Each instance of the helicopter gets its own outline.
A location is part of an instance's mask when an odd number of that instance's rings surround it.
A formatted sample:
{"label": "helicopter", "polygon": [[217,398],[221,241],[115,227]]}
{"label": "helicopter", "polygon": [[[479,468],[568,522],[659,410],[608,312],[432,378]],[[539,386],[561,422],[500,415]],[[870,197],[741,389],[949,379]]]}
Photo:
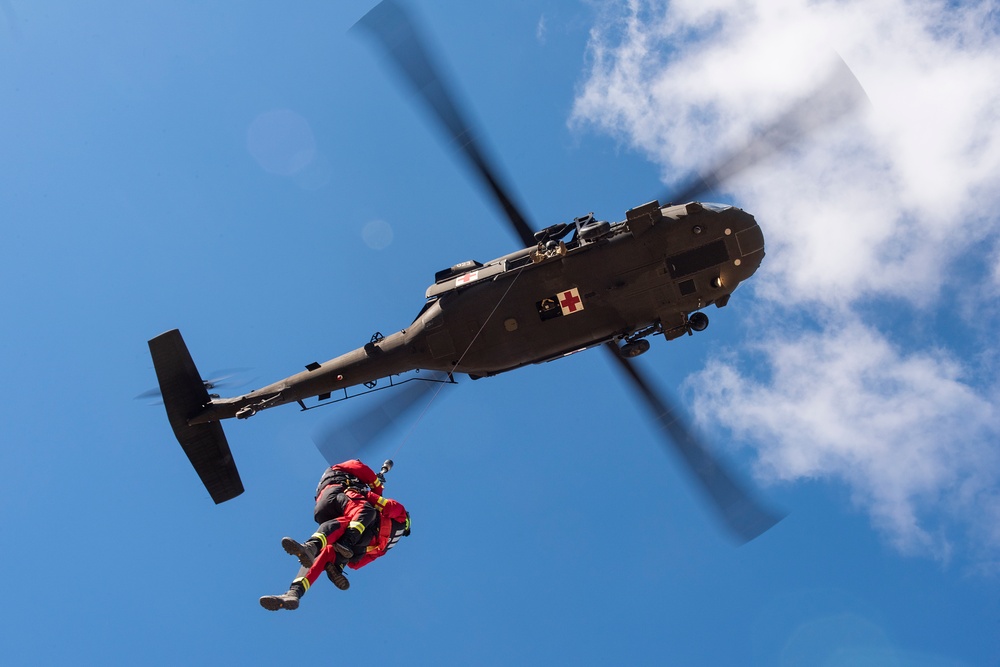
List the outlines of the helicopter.
{"label": "helicopter", "polygon": [[148,341],[168,420],[175,435],[215,503],[223,503],[245,491],[221,423],[225,419],[247,419],[266,409],[296,402],[303,411],[340,400],[333,395],[361,385],[373,389],[380,380],[419,370],[438,372],[452,382],[456,373],[479,379],[558,359],[594,347],[604,346],[643,399],[669,444],[680,456],[733,535],[742,543],[755,538],[777,523],[783,516],[760,504],[687,425],[670,403],[653,388],[633,359],[650,349],[651,336],[670,340],[705,330],[709,322],[704,308],[727,306],[734,291],[757,271],[764,257],[764,235],[754,216],[738,207],[701,201],[698,197],[790,144],[846,115],[864,95],[852,73],[843,64],[810,95],[769,124],[749,145],[731,153],[666,196],[632,207],[620,221],[599,220],[591,213],[535,231],[477,140],[410,15],[393,0],[383,0],[360,20],[354,29],[367,31],[460,150],[500,210],[522,247],[488,262],[463,261],[436,272],[418,313],[408,327],[384,337],[379,331],[363,346],[324,362],[311,361],[300,372],[244,394],[226,398],[209,393],[213,383],[202,380],[179,330],[170,330]]}

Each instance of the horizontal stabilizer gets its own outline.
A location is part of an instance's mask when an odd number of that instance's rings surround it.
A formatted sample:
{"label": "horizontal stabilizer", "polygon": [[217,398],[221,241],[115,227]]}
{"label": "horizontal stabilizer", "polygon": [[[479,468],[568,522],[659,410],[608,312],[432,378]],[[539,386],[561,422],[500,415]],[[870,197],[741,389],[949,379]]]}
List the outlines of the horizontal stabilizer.
{"label": "horizontal stabilizer", "polygon": [[189,425],[188,420],[203,410],[210,397],[179,331],[174,329],[149,340],[149,347],[169,421],[176,437],[215,503],[221,503],[242,494],[244,489],[221,424],[217,422]]}

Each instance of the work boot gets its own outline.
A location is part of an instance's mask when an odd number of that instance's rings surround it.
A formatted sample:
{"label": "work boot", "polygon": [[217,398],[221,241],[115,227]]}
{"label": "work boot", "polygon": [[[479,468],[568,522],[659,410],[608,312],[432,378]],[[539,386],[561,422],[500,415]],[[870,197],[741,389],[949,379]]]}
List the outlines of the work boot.
{"label": "work boot", "polygon": [[336,552],[340,555],[349,560],[354,556],[353,550],[348,546],[340,542],[335,542],[333,546]]}
{"label": "work boot", "polygon": [[304,592],[303,586],[296,582],[291,585],[289,589],[285,594],[277,596],[264,596],[259,599],[260,605],[264,608],[271,611],[276,611],[282,609],[294,610],[298,608],[300,599]]}
{"label": "work boot", "polygon": [[350,582],[343,573],[343,567],[332,562],[328,562],[325,567],[325,570],[330,581],[340,590],[347,590],[350,586]]}
{"label": "work boot", "polygon": [[321,550],[321,546],[318,541],[311,538],[302,544],[289,537],[284,537],[281,541],[282,548],[289,554],[297,557],[302,567],[309,569]]}

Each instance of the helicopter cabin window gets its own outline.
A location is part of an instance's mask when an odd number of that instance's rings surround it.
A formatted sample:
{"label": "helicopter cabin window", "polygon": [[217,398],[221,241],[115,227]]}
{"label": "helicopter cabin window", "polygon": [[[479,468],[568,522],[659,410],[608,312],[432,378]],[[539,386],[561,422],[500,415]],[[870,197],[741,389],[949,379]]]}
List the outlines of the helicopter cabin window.
{"label": "helicopter cabin window", "polygon": [[513,259],[506,260],[505,267],[505,271],[508,271],[528,265],[532,263],[532,258],[530,253],[526,253],[522,256],[513,258]]}
{"label": "helicopter cabin window", "polygon": [[692,279],[688,279],[677,283],[679,291],[682,296],[687,296],[694,293],[696,290],[695,281]]}
{"label": "helicopter cabin window", "polygon": [[723,263],[729,260],[728,248],[723,240],[719,240],[673,256],[667,259],[667,263],[672,279],[680,278]]}
{"label": "helicopter cabin window", "polygon": [[708,210],[715,212],[721,212],[733,208],[731,205],[717,203],[707,202],[701,202],[702,207]]}

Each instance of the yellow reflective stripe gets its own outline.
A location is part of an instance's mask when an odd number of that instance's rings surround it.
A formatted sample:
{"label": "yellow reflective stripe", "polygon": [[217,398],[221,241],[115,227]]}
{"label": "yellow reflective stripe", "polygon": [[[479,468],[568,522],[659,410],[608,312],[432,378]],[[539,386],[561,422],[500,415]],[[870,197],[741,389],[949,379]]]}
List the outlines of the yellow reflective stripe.
{"label": "yellow reflective stripe", "polygon": [[299,577],[292,582],[293,584],[297,583],[303,586],[304,592],[310,588],[310,583],[306,577]]}
{"label": "yellow reflective stripe", "polygon": [[405,530],[409,530],[410,528],[410,518],[408,514],[407,515],[405,523]]}
{"label": "yellow reflective stripe", "polygon": [[317,538],[321,543],[321,549],[327,547],[327,539],[326,535],[320,532],[312,534],[312,537]]}
{"label": "yellow reflective stripe", "polygon": [[352,529],[357,530],[359,534],[363,534],[365,527],[363,523],[356,521],[352,521],[349,525],[348,529]]}
{"label": "yellow reflective stripe", "polygon": [[380,509],[384,507],[386,505],[387,499],[383,497],[379,497],[377,501],[377,505],[378,505]]}
{"label": "yellow reflective stripe", "polygon": [[379,546],[368,546],[366,549],[366,553],[370,553],[374,551],[378,550]]}

